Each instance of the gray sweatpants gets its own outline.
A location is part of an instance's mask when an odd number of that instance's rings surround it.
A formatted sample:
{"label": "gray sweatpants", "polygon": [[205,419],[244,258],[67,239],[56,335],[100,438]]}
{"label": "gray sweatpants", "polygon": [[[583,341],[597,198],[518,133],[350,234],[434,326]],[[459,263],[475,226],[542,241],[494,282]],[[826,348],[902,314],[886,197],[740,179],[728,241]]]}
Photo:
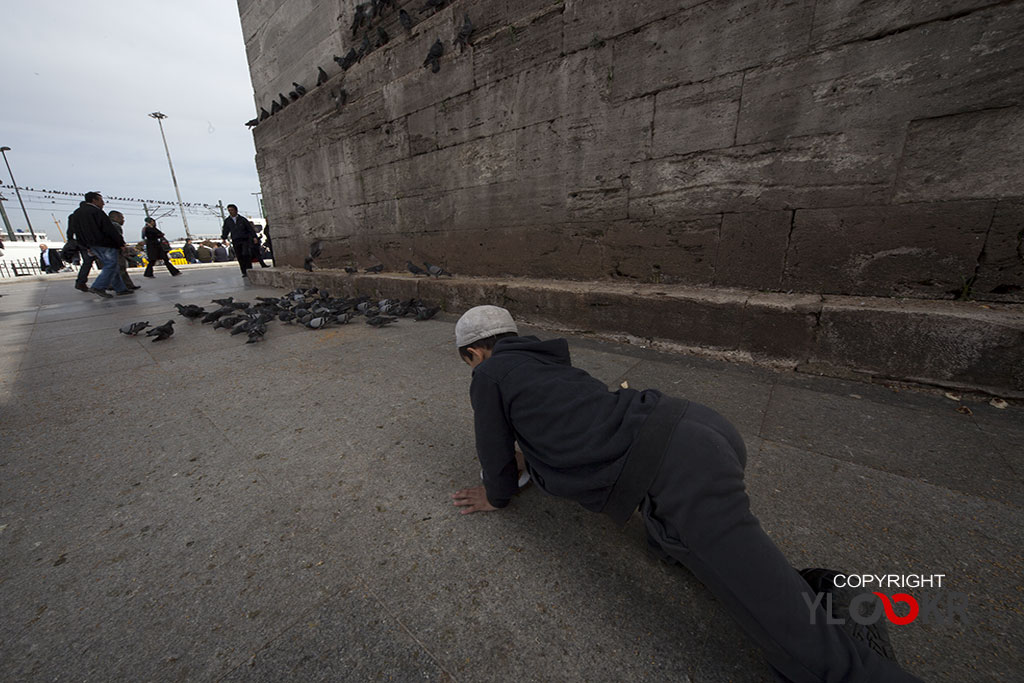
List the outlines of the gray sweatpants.
{"label": "gray sweatpants", "polygon": [[659,472],[640,508],[649,538],[666,553],[680,562],[705,584],[750,637],[761,647],[770,665],[785,679],[794,682],[871,683],[920,681],[851,637],[839,625],[829,624],[820,605],[813,624],[804,593],[814,601],[812,590],[767,536],[751,512],[744,482],[746,451],[741,436],[727,420],[708,407],[691,402],[674,431]]}

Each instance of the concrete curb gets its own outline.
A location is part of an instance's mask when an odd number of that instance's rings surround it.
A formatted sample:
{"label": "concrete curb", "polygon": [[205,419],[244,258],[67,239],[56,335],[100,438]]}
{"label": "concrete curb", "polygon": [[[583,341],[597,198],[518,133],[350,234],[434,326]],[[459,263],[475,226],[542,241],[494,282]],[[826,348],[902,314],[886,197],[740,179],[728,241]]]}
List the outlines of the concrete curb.
{"label": "concrete curb", "polygon": [[459,313],[477,304],[490,303],[505,306],[519,319],[576,333],[589,333],[625,341],[767,365],[789,367],[831,376],[889,379],[978,391],[1011,398],[1024,398],[1024,305],[1010,304],[788,294],[658,285],[469,277],[432,279],[403,274],[349,274],[334,270],[303,271],[288,267],[249,271],[253,283],[285,288],[316,286],[351,295],[356,292],[399,298],[417,297],[441,303],[447,312]]}

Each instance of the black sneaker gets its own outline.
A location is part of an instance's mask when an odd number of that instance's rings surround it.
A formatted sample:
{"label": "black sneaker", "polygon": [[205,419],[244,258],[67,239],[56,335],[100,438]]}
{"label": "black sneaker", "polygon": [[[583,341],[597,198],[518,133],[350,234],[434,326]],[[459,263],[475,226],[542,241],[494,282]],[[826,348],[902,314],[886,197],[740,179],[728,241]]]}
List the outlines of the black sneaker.
{"label": "black sneaker", "polygon": [[[861,624],[852,619],[850,610],[851,602],[856,596],[864,592],[862,589],[836,588],[834,581],[842,572],[821,568],[809,568],[798,571],[814,592],[824,594],[822,605],[826,605],[827,596],[831,595],[832,618],[843,622],[843,629],[856,641],[861,642],[878,654],[898,664],[894,648],[889,637],[886,618],[883,614],[872,624]],[[867,603],[860,606],[861,616],[866,617],[876,610],[881,615],[882,610]]]}
{"label": "black sneaker", "polygon": [[112,296],[104,290],[95,288],[90,288],[89,291],[95,294],[104,298],[112,298]]}
{"label": "black sneaker", "polygon": [[85,284],[76,282],[75,284],[75,288],[80,291],[86,292],[90,292],[90,288]]}
{"label": "black sneaker", "polygon": [[131,289],[126,289],[124,290],[116,293],[117,296],[130,295],[134,294],[134,291]]}

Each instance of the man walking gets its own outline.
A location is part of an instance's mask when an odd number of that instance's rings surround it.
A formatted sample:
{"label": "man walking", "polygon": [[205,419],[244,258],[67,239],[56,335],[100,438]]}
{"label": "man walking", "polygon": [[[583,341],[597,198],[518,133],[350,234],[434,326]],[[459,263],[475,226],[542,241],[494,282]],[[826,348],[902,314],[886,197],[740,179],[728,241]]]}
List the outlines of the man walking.
{"label": "man walking", "polygon": [[[68,226],[67,237],[69,242],[73,242],[78,245],[80,261],[79,269],[74,286],[78,291],[89,292],[89,288],[87,284],[87,280],[93,264],[96,260],[94,255],[88,248],[77,234],[72,220],[75,214],[73,213],[68,216]],[[87,202],[82,201],[79,208],[86,206]]]}
{"label": "man walking", "polygon": [[85,200],[69,219],[69,231],[83,247],[89,250],[101,265],[101,272],[88,290],[106,299],[112,296],[105,291],[109,287],[113,287],[118,295],[132,294],[133,290],[127,288],[119,274],[117,254],[126,245],[118,229],[102,209],[105,203],[100,192],[89,192],[85,194]]}
{"label": "man walking", "polygon": [[251,222],[238,214],[237,206],[230,203],[227,207],[229,215],[225,220],[222,231],[222,239],[227,239],[230,234],[235,254],[240,266],[242,277],[247,277],[247,271],[252,267],[252,256],[255,246],[256,232]]}
{"label": "man walking", "polygon": [[[126,253],[127,247],[124,247],[118,251],[118,267],[122,280],[129,289],[134,290],[141,288],[134,284],[129,275],[127,269],[127,260]],[[121,212],[114,210],[108,214],[112,222],[117,228],[123,239],[123,232],[124,216]]]}

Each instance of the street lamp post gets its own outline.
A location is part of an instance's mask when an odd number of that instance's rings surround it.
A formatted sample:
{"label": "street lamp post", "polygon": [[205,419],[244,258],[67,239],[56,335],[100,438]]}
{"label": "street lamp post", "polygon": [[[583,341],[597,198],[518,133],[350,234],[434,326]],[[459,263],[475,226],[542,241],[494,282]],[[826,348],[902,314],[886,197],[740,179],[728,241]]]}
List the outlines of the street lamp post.
{"label": "street lamp post", "polygon": [[27,222],[33,241],[36,241],[36,237],[20,193],[16,180],[15,180],[6,156],[6,151],[10,151],[12,149],[7,146],[2,146],[0,149],[0,154],[2,154],[17,195],[20,204]]}
{"label": "street lamp post", "polygon": [[162,125],[162,119],[168,117],[160,112],[154,112],[147,115],[157,120],[160,130],[166,153],[173,182],[187,239],[192,237],[188,226],[187,219],[175,175],[171,158]]}
{"label": "street lamp post", "polygon": [[266,217],[262,197],[262,192],[255,192],[251,194],[257,197],[258,203],[261,213],[261,218],[266,219]]}

